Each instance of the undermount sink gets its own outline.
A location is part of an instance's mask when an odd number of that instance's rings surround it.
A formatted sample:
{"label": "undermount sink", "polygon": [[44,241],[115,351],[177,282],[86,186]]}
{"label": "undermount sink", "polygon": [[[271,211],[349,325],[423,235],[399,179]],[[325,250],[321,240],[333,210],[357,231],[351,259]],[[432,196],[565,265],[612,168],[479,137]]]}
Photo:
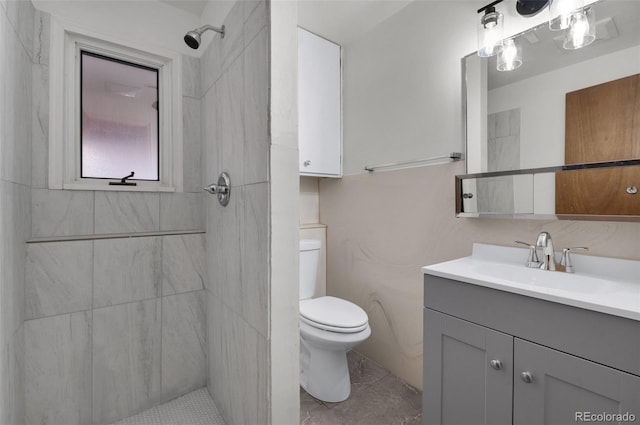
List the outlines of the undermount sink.
{"label": "undermount sink", "polygon": [[615,284],[608,280],[588,276],[557,272],[551,272],[543,270],[521,266],[483,261],[482,264],[474,264],[473,269],[479,275],[488,279],[503,280],[505,284],[518,283],[524,285],[529,285],[538,288],[544,288],[570,292],[593,293],[607,293],[619,289]]}
{"label": "undermount sink", "polygon": [[510,292],[632,319],[640,321],[640,261],[635,261],[601,257],[574,255],[575,274],[525,267],[528,252],[526,249],[479,244],[474,244],[472,256],[423,267],[423,273],[431,275]]}

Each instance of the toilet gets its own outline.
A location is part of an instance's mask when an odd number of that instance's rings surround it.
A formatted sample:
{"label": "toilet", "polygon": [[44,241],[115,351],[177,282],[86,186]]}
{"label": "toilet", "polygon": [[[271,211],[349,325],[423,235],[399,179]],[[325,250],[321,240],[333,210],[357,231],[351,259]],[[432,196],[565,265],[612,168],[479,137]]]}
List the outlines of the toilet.
{"label": "toilet", "polygon": [[371,333],[366,312],[358,306],[348,301],[339,298],[328,296],[312,298],[315,292],[318,261],[322,241],[317,240],[303,239],[300,243],[300,366],[300,384],[305,391],[317,399],[328,402],[338,402],[346,400],[350,394],[351,386],[346,354],[351,349],[368,338]]}

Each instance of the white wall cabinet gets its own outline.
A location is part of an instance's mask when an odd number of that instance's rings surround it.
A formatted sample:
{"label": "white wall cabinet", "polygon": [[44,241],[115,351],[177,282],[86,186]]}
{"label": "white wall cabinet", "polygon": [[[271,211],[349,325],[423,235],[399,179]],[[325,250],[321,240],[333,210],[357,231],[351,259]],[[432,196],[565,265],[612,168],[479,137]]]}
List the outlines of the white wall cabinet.
{"label": "white wall cabinet", "polygon": [[336,44],[300,28],[298,32],[299,49],[298,64],[298,77],[299,165],[300,175],[330,177],[342,177],[342,152],[341,47]]}

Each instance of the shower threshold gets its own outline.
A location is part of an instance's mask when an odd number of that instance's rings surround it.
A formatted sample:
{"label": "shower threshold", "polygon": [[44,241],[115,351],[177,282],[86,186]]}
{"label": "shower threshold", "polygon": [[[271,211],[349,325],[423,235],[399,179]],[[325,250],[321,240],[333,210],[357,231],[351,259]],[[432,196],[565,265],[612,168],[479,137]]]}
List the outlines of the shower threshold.
{"label": "shower threshold", "polygon": [[221,415],[210,396],[206,388],[202,388],[175,399],[114,423],[111,425],[225,425]]}

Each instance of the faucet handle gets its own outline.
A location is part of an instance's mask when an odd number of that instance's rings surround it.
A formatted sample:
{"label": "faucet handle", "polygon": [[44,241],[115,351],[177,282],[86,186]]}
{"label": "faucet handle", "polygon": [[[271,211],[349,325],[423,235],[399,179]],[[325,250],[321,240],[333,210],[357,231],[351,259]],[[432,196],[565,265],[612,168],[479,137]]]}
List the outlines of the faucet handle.
{"label": "faucet handle", "polygon": [[574,271],[573,266],[571,261],[570,252],[574,250],[588,250],[588,247],[571,247],[567,248],[564,248],[563,251],[561,260],[560,265],[565,267],[565,272],[570,273],[574,273]]}
{"label": "faucet handle", "polygon": [[537,255],[537,249],[536,245],[528,243],[521,241],[515,241],[515,243],[527,246],[529,249],[529,255],[527,261],[525,265],[530,268],[535,268],[539,267],[541,263],[540,262]]}

